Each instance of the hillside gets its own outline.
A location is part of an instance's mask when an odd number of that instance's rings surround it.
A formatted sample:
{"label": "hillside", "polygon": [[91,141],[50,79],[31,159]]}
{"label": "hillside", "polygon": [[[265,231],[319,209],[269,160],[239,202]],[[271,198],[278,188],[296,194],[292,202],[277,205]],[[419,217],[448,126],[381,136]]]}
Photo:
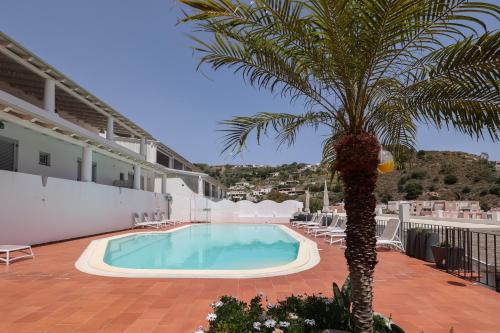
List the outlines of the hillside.
{"label": "hillside", "polygon": [[[487,210],[493,207],[500,207],[500,172],[496,171],[493,163],[487,161],[476,155],[459,152],[435,151],[420,151],[408,159],[406,163],[394,172],[380,176],[376,191],[377,198],[381,203],[389,200],[414,199],[475,200],[480,201],[483,208]],[[270,166],[234,165],[210,166],[203,164],[197,164],[203,171],[218,179],[229,188],[242,181],[249,183],[251,188],[272,187],[276,189],[294,187],[301,190],[309,189],[312,194],[318,198],[322,198],[323,182],[327,179],[331,201],[341,201],[343,197],[342,184],[336,177],[332,178],[326,169],[320,166],[301,163],[293,163],[274,167]],[[304,199],[302,194],[298,199]]]}

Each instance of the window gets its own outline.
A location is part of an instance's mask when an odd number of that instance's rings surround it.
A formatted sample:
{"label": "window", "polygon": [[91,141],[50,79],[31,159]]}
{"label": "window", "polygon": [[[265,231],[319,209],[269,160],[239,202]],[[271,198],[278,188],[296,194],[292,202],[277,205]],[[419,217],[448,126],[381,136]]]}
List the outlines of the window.
{"label": "window", "polygon": [[204,196],[209,197],[210,195],[210,184],[208,182],[204,181]]}
{"label": "window", "polygon": [[50,166],[50,155],[49,153],[41,152],[39,154],[39,164],[42,165],[46,166]]}
{"label": "window", "polygon": [[183,170],[183,164],[179,161],[176,159],[174,159],[174,169],[181,170]]}
{"label": "window", "polygon": [[119,177],[120,181],[124,181],[125,180],[124,175],[124,173],[120,173],[120,179]]}

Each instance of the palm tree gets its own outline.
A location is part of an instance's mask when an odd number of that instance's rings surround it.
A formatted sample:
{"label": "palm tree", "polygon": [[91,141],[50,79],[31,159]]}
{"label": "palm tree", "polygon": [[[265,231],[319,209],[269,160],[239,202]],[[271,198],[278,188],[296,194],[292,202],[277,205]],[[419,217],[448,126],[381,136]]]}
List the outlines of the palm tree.
{"label": "palm tree", "polygon": [[345,203],[348,219],[345,256],[348,264],[352,287],[352,319],[355,332],[372,332],[373,319],[372,296],[373,273],[377,262],[374,211],[376,202],[373,194],[377,179],[378,154],[381,146],[392,149],[395,155],[415,146],[416,123],[432,124],[438,128],[450,127],[476,138],[487,136],[499,140],[500,118],[500,32],[488,31],[484,21],[485,16],[498,24],[500,8],[492,3],[446,0],[260,0],[249,1],[226,0],[178,0],[188,7],[181,22],[191,21],[201,37],[193,37],[201,64],[207,64],[215,70],[226,68],[233,70],[254,86],[275,92],[290,100],[304,102],[305,110],[303,114],[269,113],[265,112],[250,116],[240,116],[223,122],[225,150],[241,151],[251,133],[255,132],[258,142],[264,134],[274,131],[279,144],[293,144],[301,127],[327,128],[329,135],[324,142],[323,159],[340,173],[345,186]]}

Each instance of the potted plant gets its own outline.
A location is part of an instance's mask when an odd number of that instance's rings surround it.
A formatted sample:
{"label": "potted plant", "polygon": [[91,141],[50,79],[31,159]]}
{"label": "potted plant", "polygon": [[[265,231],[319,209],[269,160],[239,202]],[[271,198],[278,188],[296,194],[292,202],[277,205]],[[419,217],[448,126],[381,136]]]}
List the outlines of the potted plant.
{"label": "potted plant", "polygon": [[432,251],[433,255],[436,265],[436,267],[440,269],[444,269],[448,256],[449,248],[451,248],[451,246],[448,242],[444,241],[432,246]]}
{"label": "potted plant", "polygon": [[432,247],[432,251],[437,268],[449,270],[454,270],[459,268],[461,260],[463,259],[465,253],[464,249],[457,247],[452,247],[447,241],[443,241]]}
{"label": "potted plant", "polygon": [[411,228],[407,230],[406,255],[407,255],[411,257],[415,257],[415,245],[417,234],[419,229],[417,228]]}

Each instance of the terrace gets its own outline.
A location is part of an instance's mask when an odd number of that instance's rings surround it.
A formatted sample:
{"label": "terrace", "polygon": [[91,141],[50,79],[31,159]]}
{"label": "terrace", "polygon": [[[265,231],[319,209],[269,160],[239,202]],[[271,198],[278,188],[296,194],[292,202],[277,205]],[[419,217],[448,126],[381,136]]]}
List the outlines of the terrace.
{"label": "terrace", "polygon": [[[0,282],[2,317],[0,332],[194,332],[198,326],[206,324],[205,318],[210,309],[209,305],[220,295],[228,294],[248,300],[262,290],[272,302],[291,294],[320,293],[331,295],[331,281],[343,282],[348,272],[342,249],[337,246],[330,246],[316,238],[320,250],[321,262],[313,268],[296,274],[269,278],[249,279],[139,279],[100,277],[79,272],[74,266],[75,262],[92,239],[105,237],[101,235],[34,247],[36,258],[1,267]],[[380,251],[375,276],[375,311],[389,315],[408,332],[448,332],[453,326],[454,332],[496,332],[500,324],[500,296],[495,291],[436,269],[433,265],[395,252]]]}

